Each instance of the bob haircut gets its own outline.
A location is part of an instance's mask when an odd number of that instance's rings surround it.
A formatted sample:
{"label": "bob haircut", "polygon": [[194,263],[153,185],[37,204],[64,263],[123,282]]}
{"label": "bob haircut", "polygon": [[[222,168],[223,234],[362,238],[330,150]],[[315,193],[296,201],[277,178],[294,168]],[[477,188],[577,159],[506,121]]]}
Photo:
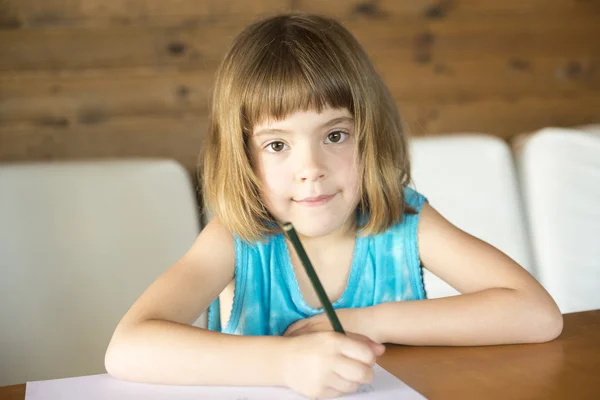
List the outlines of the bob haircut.
{"label": "bob haircut", "polygon": [[365,235],[379,233],[402,220],[404,212],[415,212],[405,204],[404,188],[410,181],[410,171],[406,141],[397,107],[390,93],[357,40],[338,22],[324,17],[302,14],[286,14],[268,18],[250,25],[237,36],[217,71],[209,120],[209,131],[203,148],[201,179],[204,201],[209,215],[217,216],[226,228],[246,241],[263,240],[265,235],[282,232],[277,223],[263,205],[260,197],[261,185],[252,167],[248,152],[248,138],[252,135],[254,126],[268,119],[280,120],[297,111],[313,110],[320,112],[326,107],[347,109],[354,118],[359,165],[361,199],[357,211],[364,211],[368,217],[358,232]]}

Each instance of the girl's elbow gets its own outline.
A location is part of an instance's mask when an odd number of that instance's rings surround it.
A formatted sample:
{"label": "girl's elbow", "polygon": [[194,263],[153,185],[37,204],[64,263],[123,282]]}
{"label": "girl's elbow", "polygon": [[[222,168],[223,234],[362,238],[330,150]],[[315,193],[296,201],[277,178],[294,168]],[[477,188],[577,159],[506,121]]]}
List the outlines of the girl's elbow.
{"label": "girl's elbow", "polygon": [[564,324],[563,316],[559,310],[557,309],[555,313],[553,313],[552,322],[550,323],[550,327],[552,334],[549,340],[552,340],[558,337],[559,337],[563,330]]}
{"label": "girl's elbow", "polygon": [[122,345],[121,346],[113,341],[109,345],[105,354],[104,361],[105,370],[108,374],[117,379],[124,380],[131,380],[131,376],[129,376],[128,371],[132,372],[128,362],[129,356],[125,352]]}
{"label": "girl's elbow", "polygon": [[551,307],[550,310],[541,311],[539,321],[536,327],[536,342],[542,343],[551,341],[559,337],[563,330],[564,323],[563,320],[563,316],[558,308]]}
{"label": "girl's elbow", "polygon": [[119,356],[118,351],[111,343],[108,348],[105,354],[104,361],[104,366],[108,374],[118,379],[122,379],[121,373],[120,373],[123,369],[120,360],[123,358]]}

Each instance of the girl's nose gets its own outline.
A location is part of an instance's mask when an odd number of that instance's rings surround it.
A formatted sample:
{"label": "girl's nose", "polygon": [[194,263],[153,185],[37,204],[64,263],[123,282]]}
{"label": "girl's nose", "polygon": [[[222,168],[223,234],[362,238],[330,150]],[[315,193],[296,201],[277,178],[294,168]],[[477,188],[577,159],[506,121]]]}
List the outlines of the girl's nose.
{"label": "girl's nose", "polygon": [[322,180],[325,178],[325,167],[323,163],[323,157],[319,150],[315,149],[305,149],[300,156],[298,163],[299,169],[298,167],[297,179],[301,182],[314,182]]}

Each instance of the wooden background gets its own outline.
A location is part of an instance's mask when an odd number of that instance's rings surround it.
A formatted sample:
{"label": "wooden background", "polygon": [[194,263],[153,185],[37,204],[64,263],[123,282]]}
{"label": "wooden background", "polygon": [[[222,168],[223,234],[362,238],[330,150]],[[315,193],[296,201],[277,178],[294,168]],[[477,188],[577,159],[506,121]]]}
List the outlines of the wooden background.
{"label": "wooden background", "polygon": [[216,67],[233,37],[247,24],[259,17],[282,11],[300,10],[325,14],[339,18],[362,43],[391,88],[411,133],[417,135],[471,131],[491,133],[508,139],[517,134],[548,126],[567,126],[600,122],[600,0],[382,0],[378,1],[260,0],[0,0],[0,162],[35,160],[154,156],[175,158],[193,171],[206,125],[207,100]]}

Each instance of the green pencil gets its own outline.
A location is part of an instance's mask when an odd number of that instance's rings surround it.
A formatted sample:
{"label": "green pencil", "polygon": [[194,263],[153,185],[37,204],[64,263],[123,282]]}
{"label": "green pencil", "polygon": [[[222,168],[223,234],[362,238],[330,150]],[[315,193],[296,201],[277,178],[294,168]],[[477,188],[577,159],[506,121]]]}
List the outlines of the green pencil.
{"label": "green pencil", "polygon": [[292,224],[288,222],[283,225],[283,229],[287,234],[299,257],[316,292],[316,293],[335,332],[346,334],[335,312],[331,303],[328,298],[318,277],[302,245]]}

